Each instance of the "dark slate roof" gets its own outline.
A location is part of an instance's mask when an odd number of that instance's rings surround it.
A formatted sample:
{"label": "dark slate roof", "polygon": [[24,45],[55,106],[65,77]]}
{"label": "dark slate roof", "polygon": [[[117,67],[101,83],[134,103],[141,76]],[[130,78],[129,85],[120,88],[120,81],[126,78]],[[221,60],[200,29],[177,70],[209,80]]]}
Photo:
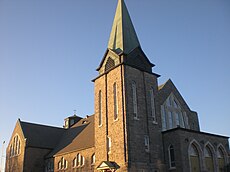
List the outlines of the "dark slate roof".
{"label": "dark slate roof", "polygon": [[71,152],[75,151],[89,148],[94,147],[94,115],[90,116],[86,116],[88,117],[82,119],[66,131],[56,148],[46,157],[48,158],[54,156]]}
{"label": "dark slate roof", "polygon": [[61,128],[54,127],[31,123],[20,121],[20,124],[24,135],[26,139],[27,146],[32,147],[43,148],[50,149],[54,149],[65,131],[66,131],[65,129]]}
{"label": "dark slate roof", "polygon": [[183,131],[192,133],[204,135],[208,136],[219,137],[227,139],[230,137],[226,136],[220,135],[204,132],[198,131],[184,128],[178,127],[177,128],[169,129],[171,130],[162,131],[163,134],[172,132]]}

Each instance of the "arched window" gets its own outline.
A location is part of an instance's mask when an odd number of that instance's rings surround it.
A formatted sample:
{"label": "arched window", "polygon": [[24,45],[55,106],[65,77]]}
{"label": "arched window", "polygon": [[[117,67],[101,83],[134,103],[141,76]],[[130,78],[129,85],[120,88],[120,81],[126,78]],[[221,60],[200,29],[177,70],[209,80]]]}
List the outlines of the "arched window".
{"label": "arched window", "polygon": [[102,124],[102,94],[100,89],[98,96],[98,109],[99,113],[98,111],[99,115],[98,113],[99,117],[99,126],[103,125]]}
{"label": "arched window", "polygon": [[77,160],[76,156],[73,160],[72,167],[76,167],[77,165]]}
{"label": "arched window", "polygon": [[205,160],[206,170],[208,170],[210,172],[214,172],[213,156],[213,155],[209,146],[206,146],[204,150],[204,154]]}
{"label": "arched window", "polygon": [[137,106],[137,91],[136,84],[133,80],[132,85],[132,93],[133,105],[133,109],[134,119],[138,119]]}
{"label": "arched window", "polygon": [[117,95],[117,86],[115,82],[113,85],[113,91],[114,105],[114,120],[117,120],[118,116],[118,108]]}
{"label": "arched window", "polygon": [[86,165],[85,164],[85,159],[79,152],[75,158],[74,157],[73,163],[73,167],[78,167]]}
{"label": "arched window", "polygon": [[[189,128],[187,117],[186,112],[183,111],[179,103],[179,102],[173,94],[169,94],[171,95],[169,96],[161,107],[162,126],[162,130],[165,131],[165,130],[175,128],[179,126],[182,128]],[[186,126],[185,124],[186,122]]]}
{"label": "arched window", "polygon": [[151,116],[154,122],[156,122],[156,115],[155,112],[156,114],[155,109],[155,101],[154,90],[152,87],[150,91],[150,96],[151,110]]}
{"label": "arched window", "polygon": [[58,163],[58,170],[67,169],[68,167],[68,163],[66,159],[62,157]]}
{"label": "arched window", "polygon": [[77,166],[81,166],[81,155],[79,154],[77,154]]}
{"label": "arched window", "polygon": [[217,151],[218,165],[219,172],[224,172],[225,168],[224,170],[225,166],[225,159],[223,150],[220,146]]}
{"label": "arched window", "polygon": [[21,144],[20,139],[18,135],[14,136],[14,137],[10,146],[10,157],[16,156],[20,154]]}
{"label": "arched window", "polygon": [[176,167],[175,158],[175,153],[174,148],[171,144],[168,149],[169,159],[170,168],[175,168]]}
{"label": "arched window", "polygon": [[91,157],[91,164],[94,165],[96,161],[95,155],[94,153]]}
{"label": "arched window", "polygon": [[202,171],[200,169],[200,158],[198,150],[195,144],[191,144],[189,149],[190,165],[191,172],[198,172]]}

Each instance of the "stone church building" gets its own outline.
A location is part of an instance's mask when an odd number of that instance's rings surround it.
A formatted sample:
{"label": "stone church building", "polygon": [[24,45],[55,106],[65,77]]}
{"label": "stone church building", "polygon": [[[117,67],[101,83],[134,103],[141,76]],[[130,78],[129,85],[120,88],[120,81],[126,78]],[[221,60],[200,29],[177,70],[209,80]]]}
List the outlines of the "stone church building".
{"label": "stone church building", "polygon": [[118,0],[118,4],[107,49],[97,69],[98,75],[94,80],[94,103],[95,110],[93,115],[82,118],[75,114],[65,119],[64,127],[62,128],[25,122],[19,119],[17,122],[7,149],[6,166],[6,172],[113,172],[220,172],[227,172],[229,165],[229,146],[228,137],[207,133],[200,131],[198,116],[196,112],[191,110],[171,80],[166,81],[163,85],[158,85],[158,79],[159,75],[152,71],[154,64],[150,62],[142,49],[131,20],[126,6],[123,0]]}

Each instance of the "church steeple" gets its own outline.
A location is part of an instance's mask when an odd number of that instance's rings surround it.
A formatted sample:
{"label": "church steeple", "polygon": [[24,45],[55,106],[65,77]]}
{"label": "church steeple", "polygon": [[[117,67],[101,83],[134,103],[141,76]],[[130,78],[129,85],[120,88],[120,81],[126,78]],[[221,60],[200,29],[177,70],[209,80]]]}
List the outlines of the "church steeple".
{"label": "church steeple", "polygon": [[101,75],[109,71],[115,67],[122,64],[127,65],[145,72],[152,73],[152,68],[155,65],[151,63],[143,51],[141,47],[136,33],[132,22],[126,6],[124,0],[118,0],[118,3],[111,32],[107,49],[105,54],[97,70],[99,73]]}
{"label": "church steeple", "polygon": [[118,3],[114,20],[111,33],[110,36],[108,46],[108,48],[116,52],[116,53],[120,53],[122,52],[126,54],[128,54],[133,50],[138,47],[140,47],[140,44],[133,25],[129,14],[126,6],[124,0],[118,0]]}

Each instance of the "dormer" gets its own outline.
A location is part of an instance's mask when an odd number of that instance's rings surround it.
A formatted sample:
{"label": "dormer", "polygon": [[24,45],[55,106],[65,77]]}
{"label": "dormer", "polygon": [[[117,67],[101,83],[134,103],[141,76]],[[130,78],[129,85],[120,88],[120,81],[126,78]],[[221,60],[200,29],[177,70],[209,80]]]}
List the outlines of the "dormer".
{"label": "dormer", "polygon": [[62,126],[66,129],[68,129],[81,120],[82,118],[76,115],[75,115],[68,117],[64,119],[64,126]]}

